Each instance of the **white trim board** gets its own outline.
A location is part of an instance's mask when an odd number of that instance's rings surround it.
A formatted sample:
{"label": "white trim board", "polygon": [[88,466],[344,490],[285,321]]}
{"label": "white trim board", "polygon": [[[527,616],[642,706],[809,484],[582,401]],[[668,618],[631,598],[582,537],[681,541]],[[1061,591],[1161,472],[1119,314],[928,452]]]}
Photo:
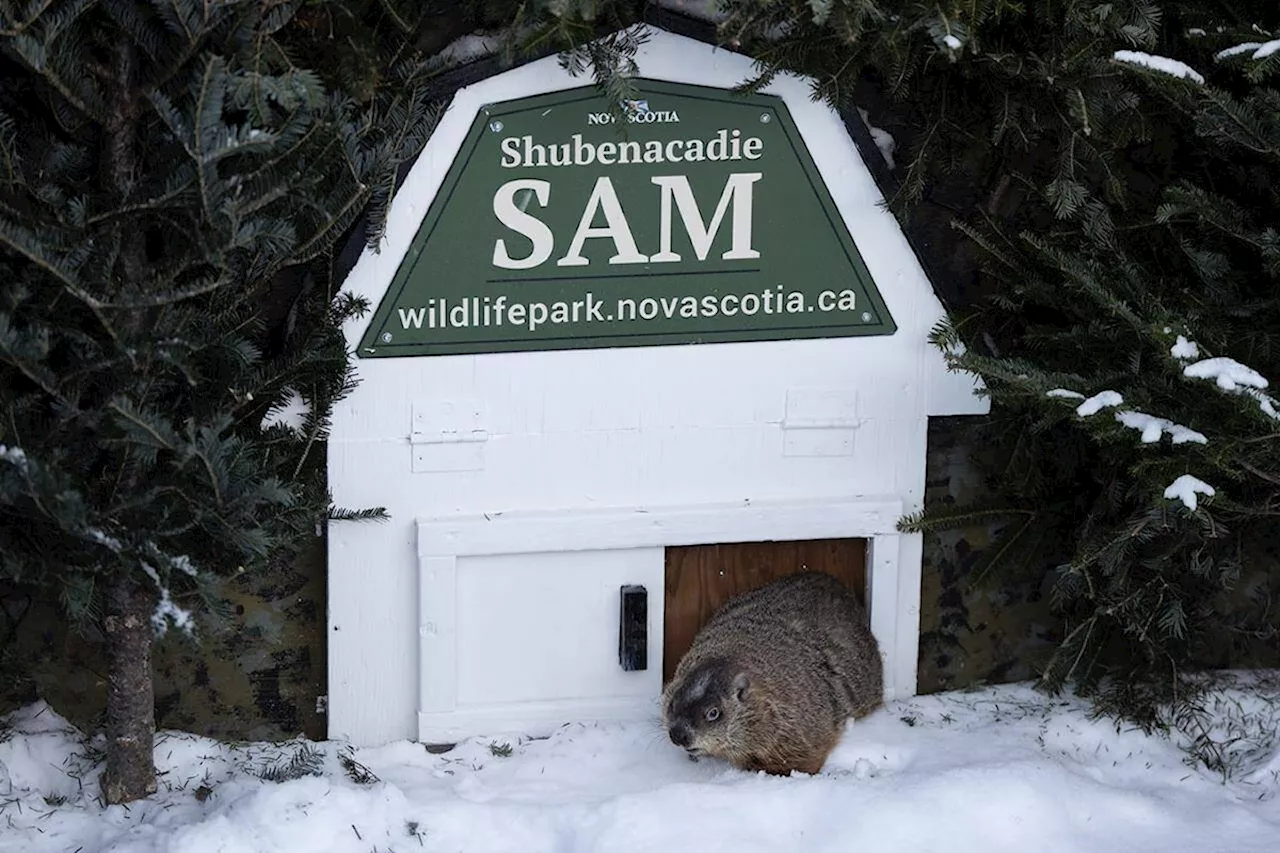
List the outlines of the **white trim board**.
{"label": "white trim board", "polygon": [[868,498],[820,499],[608,509],[496,513],[417,520],[419,556],[461,556],[704,544],[723,542],[787,540],[895,535],[903,504],[894,496],[880,496]]}
{"label": "white trim board", "polygon": [[[441,743],[484,732],[540,730],[569,720],[633,719],[651,712],[650,704],[608,697],[566,704],[526,703],[499,707],[461,708],[457,704],[456,589],[458,559],[471,556],[668,547],[735,542],[785,541],[830,538],[867,538],[867,600],[872,631],[876,635],[885,665],[885,700],[915,693],[918,646],[920,561],[902,560],[903,539],[894,526],[902,514],[902,501],[889,497],[775,502],[673,506],[640,509],[481,514],[417,519],[417,549],[419,557],[419,641],[418,740]],[[651,592],[651,609],[655,609],[657,636],[649,638],[650,660],[662,660],[662,605],[665,589]]]}

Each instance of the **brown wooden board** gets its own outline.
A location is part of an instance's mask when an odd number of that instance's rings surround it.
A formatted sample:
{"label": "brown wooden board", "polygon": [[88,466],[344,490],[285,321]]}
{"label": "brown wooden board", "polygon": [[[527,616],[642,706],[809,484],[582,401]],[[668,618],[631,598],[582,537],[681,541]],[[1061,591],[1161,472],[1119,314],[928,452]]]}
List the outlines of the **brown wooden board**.
{"label": "brown wooden board", "polygon": [[858,538],[790,541],[730,543],[674,547],[665,549],[665,597],[663,681],[667,682],[698,631],[714,612],[731,597],[787,575],[807,569],[827,572],[847,584],[865,605],[867,540]]}

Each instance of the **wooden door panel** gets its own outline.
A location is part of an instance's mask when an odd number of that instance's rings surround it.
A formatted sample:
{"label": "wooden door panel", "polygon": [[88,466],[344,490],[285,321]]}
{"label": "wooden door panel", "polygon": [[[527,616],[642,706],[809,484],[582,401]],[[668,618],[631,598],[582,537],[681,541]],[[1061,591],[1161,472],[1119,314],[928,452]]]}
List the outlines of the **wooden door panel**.
{"label": "wooden door panel", "polygon": [[787,575],[808,569],[827,572],[847,584],[859,600],[865,602],[865,573],[867,540],[861,538],[766,542],[754,542],[672,547],[665,548],[665,599],[663,681],[668,681],[697,632],[713,613],[731,597]]}

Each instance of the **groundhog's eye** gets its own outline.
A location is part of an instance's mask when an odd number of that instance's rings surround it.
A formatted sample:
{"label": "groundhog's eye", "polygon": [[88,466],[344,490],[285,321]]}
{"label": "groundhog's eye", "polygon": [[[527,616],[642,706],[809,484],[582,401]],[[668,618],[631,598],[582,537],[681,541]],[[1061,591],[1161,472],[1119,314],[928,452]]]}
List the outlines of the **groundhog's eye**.
{"label": "groundhog's eye", "polygon": [[705,713],[705,719],[709,722],[714,722],[720,715],[719,709],[715,707],[710,707]]}

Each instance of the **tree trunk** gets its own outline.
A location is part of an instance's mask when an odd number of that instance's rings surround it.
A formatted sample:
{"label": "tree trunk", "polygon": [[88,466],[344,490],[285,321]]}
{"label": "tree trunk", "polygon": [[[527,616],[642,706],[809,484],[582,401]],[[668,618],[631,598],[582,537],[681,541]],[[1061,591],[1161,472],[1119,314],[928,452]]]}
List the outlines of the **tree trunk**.
{"label": "tree trunk", "polygon": [[[133,579],[122,566],[106,591],[107,733],[106,765],[100,784],[106,804],[125,803],[146,797],[157,790],[153,756],[155,716],[151,653],[154,634],[150,618],[156,601],[150,589]],[[111,67],[103,70],[108,109],[104,124],[103,186],[123,204],[130,200],[140,167],[138,145],[139,94],[136,50],[127,38],[120,38]],[[144,234],[133,232],[124,234],[118,255],[119,275],[132,286],[139,286],[145,274]],[[117,329],[126,346],[146,326],[147,316],[143,309],[116,312]],[[133,491],[132,475],[123,477],[117,488],[127,494]],[[145,375],[146,364],[134,368]]]}
{"label": "tree trunk", "polygon": [[155,725],[154,696],[151,666],[151,649],[154,636],[150,618],[154,602],[149,592],[124,574],[114,579],[107,593],[107,608],[104,622],[108,671],[106,722],[107,736],[106,767],[101,779],[102,795],[107,804],[126,803],[151,795],[157,788],[153,759]]}

